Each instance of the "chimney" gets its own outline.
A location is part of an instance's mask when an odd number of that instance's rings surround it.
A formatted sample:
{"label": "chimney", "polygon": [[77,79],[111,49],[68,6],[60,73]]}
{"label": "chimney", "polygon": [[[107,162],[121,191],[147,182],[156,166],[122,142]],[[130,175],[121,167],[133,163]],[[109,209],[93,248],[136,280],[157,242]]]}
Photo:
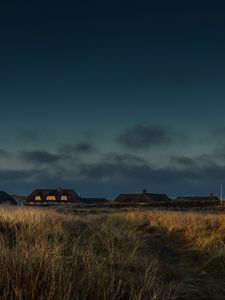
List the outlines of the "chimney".
{"label": "chimney", "polygon": [[210,193],[210,197],[214,197],[214,194],[212,193]]}

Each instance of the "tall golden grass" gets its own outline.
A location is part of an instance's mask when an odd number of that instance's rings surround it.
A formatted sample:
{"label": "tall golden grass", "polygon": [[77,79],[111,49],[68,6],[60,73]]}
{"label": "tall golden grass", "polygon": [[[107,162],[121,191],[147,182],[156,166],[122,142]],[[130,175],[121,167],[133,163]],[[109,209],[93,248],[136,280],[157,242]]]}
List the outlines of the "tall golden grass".
{"label": "tall golden grass", "polygon": [[99,299],[107,300],[112,299],[148,299],[155,300],[178,299],[207,299],[203,289],[199,287],[188,278],[182,276],[181,265],[177,260],[184,259],[184,269],[188,269],[185,256],[188,251],[198,251],[203,256],[211,257],[204,260],[204,268],[198,272],[210,269],[210,259],[218,259],[220,264],[225,256],[225,219],[223,215],[171,212],[130,212],[90,215],[77,215],[59,213],[53,210],[47,209],[0,207],[0,299],[19,299],[23,300],[42,299],[88,299],[92,300]]}
{"label": "tall golden grass", "polygon": [[151,227],[155,227],[165,232],[171,236],[179,234],[189,244],[192,249],[204,251],[214,256],[215,255],[225,254],[225,215],[221,213],[219,214],[203,212],[189,212],[156,211],[147,213],[132,212],[126,213],[126,219],[140,222],[147,221]]}

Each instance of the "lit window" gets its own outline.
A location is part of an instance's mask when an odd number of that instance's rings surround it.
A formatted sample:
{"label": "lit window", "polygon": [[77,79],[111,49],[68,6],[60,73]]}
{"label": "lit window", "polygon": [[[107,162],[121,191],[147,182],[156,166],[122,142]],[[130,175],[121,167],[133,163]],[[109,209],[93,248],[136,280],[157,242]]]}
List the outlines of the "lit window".
{"label": "lit window", "polygon": [[51,195],[49,196],[47,196],[46,200],[52,201],[56,200],[56,197]]}
{"label": "lit window", "polygon": [[41,200],[41,196],[38,196],[38,194],[35,198],[35,200]]}
{"label": "lit window", "polygon": [[63,196],[62,195],[61,200],[67,200],[67,196]]}

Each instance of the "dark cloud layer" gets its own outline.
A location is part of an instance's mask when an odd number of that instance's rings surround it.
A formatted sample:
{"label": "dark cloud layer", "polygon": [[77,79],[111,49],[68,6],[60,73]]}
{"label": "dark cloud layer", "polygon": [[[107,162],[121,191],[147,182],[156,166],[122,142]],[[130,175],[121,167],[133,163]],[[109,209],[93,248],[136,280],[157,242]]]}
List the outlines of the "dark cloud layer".
{"label": "dark cloud layer", "polygon": [[172,156],[170,159],[171,164],[177,166],[177,165],[180,166],[187,168],[193,167],[196,166],[197,162],[196,159],[191,158],[186,156]]}
{"label": "dark cloud layer", "polygon": [[[61,145],[58,151],[48,151],[44,149],[31,151],[24,150],[14,155],[15,161],[19,159],[27,163],[27,169],[5,170],[0,168],[0,177],[1,181],[0,186],[6,187],[10,186],[10,182],[15,186],[20,186],[33,188],[40,187],[50,187],[61,186],[73,188],[83,187],[86,191],[90,191],[90,185],[95,195],[100,195],[99,192],[104,185],[106,196],[116,195],[118,186],[124,191],[131,192],[139,190],[147,183],[153,191],[181,193],[187,188],[188,191],[198,191],[202,190],[208,193],[210,188],[213,193],[215,186],[222,180],[225,173],[225,165],[221,159],[222,154],[214,151],[196,156],[190,156],[174,155],[167,158],[167,164],[162,165],[158,162],[151,163],[147,158],[134,154],[136,149],[146,149],[154,145],[166,145],[176,140],[178,135],[174,134],[172,130],[159,126],[153,126],[149,127],[141,125],[136,125],[121,133],[119,137],[119,142],[131,149],[133,153],[123,153],[114,151],[106,153],[99,151],[94,141],[83,141],[78,143],[74,143]],[[0,148],[0,156],[8,155],[8,152]]]}
{"label": "dark cloud layer", "polygon": [[[175,156],[171,158],[167,166],[161,167],[152,165],[142,157],[136,156],[128,153],[120,154],[115,152],[102,154],[96,162],[84,162],[77,160],[72,160],[70,165],[63,165],[59,166],[58,161],[62,158],[57,155],[41,151],[23,153],[25,159],[35,164],[30,166],[30,169],[10,170],[0,170],[0,177],[1,181],[0,186],[10,186],[10,182],[16,186],[23,182],[23,187],[26,186],[31,188],[40,187],[52,187],[63,186],[78,189],[82,187],[86,193],[90,193],[90,185],[92,188],[92,194],[99,195],[104,186],[105,196],[109,197],[116,195],[119,188],[121,192],[133,192],[141,189],[146,182],[151,190],[170,193],[182,194],[186,191],[209,193],[210,191],[214,192],[221,180],[223,180],[225,172],[225,165],[221,165],[210,159],[210,157],[190,157]],[[51,162],[51,169],[47,166]]]}
{"label": "dark cloud layer", "polygon": [[1,157],[4,158],[11,156],[9,155],[11,154],[7,151],[3,149],[0,149],[0,159]]}
{"label": "dark cloud layer", "polygon": [[171,142],[173,137],[171,132],[168,128],[161,126],[146,126],[139,124],[135,125],[135,126],[128,128],[122,132],[121,133],[117,138],[116,141],[120,144],[128,148],[133,149],[144,149],[148,148],[152,146],[157,146],[167,144]]}
{"label": "dark cloud layer", "polygon": [[4,182],[11,181],[12,181],[19,180],[17,181],[23,180],[27,178],[30,178],[32,172],[25,170],[19,169],[21,170],[6,170],[2,169],[1,171],[0,169],[0,180]]}
{"label": "dark cloud layer", "polygon": [[147,163],[146,159],[145,159],[142,157],[135,155],[127,153],[121,154],[114,152],[110,152],[102,155],[102,161],[105,161],[117,164],[131,164],[135,165],[138,164],[142,164],[142,165]]}
{"label": "dark cloud layer", "polygon": [[35,151],[22,151],[21,154],[20,153],[22,159],[26,161],[31,163],[42,164],[46,164],[55,163],[63,159],[64,157],[63,155],[55,154],[49,152],[44,150],[39,150]]}
{"label": "dark cloud layer", "polygon": [[93,142],[87,141],[83,141],[85,142],[75,143],[73,145],[73,143],[61,145],[59,150],[60,150],[61,153],[64,153],[69,155],[78,154],[89,154],[97,151],[97,149]]}

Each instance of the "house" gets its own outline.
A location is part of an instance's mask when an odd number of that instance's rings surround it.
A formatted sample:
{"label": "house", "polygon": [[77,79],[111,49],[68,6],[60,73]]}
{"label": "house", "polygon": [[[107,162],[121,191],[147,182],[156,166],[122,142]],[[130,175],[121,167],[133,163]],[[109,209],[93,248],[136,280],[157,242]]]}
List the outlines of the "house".
{"label": "house", "polygon": [[6,204],[13,205],[17,205],[17,201],[10,195],[7,193],[3,191],[0,191],[0,204]]}
{"label": "house", "polygon": [[103,198],[85,198],[81,197],[80,200],[81,203],[84,204],[99,204],[97,205],[105,204],[109,202],[107,199]]}
{"label": "house", "polygon": [[14,194],[10,195],[12,196],[15,201],[16,201],[18,205],[23,205],[25,202],[27,198],[28,197],[20,195]]}
{"label": "house", "polygon": [[78,203],[80,202],[80,198],[76,192],[74,190],[70,189],[65,189],[60,188],[56,189],[37,189],[32,192],[27,198],[25,204],[28,205],[40,205],[59,204],[74,203]]}
{"label": "house", "polygon": [[143,193],[135,194],[120,194],[114,201],[114,202],[119,203],[139,203],[148,204],[162,202],[170,202],[171,200],[166,194],[162,194],[148,193],[145,189],[141,192]]}
{"label": "house", "polygon": [[180,205],[185,205],[190,206],[188,205],[197,206],[205,206],[210,205],[208,206],[214,205],[218,205],[222,202],[221,201],[216,195],[215,197],[212,193],[208,196],[181,196],[177,197],[174,201],[175,204]]}

